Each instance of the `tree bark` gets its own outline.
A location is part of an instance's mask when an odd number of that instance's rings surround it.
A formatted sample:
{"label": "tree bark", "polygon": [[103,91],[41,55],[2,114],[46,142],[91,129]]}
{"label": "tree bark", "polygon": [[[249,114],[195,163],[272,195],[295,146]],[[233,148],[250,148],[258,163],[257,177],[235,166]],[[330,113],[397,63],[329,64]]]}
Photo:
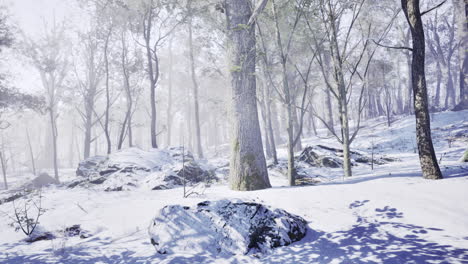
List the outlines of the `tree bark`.
{"label": "tree bark", "polygon": [[225,10],[228,28],[229,50],[232,91],[231,113],[232,115],[232,138],[230,172],[230,188],[234,190],[240,190],[245,191],[263,189],[271,187],[268,175],[263,149],[258,116],[256,97],[256,83],[255,68],[256,64],[255,31],[255,25],[247,26],[248,21],[252,14],[251,8],[251,4],[249,0],[225,0]]}
{"label": "tree bark", "polygon": [[405,14],[408,23],[410,27],[413,42],[412,63],[412,83],[414,99],[414,107],[416,119],[416,134],[420,160],[423,177],[427,179],[441,179],[442,175],[438,164],[433,146],[431,135],[430,118],[428,107],[427,89],[426,85],[425,68],[425,42],[423,25],[421,19],[419,0],[401,0],[402,8]]}

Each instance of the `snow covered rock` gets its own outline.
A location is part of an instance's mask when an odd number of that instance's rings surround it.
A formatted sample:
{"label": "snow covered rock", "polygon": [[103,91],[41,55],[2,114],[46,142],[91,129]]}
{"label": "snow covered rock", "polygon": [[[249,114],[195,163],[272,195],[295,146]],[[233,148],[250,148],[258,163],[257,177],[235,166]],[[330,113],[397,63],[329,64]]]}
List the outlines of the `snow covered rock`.
{"label": "snow covered rock", "polygon": [[330,156],[320,155],[318,151],[315,151],[314,147],[308,146],[302,152],[298,157],[297,159],[306,163],[312,166],[320,167],[337,168],[342,167],[342,161],[336,157]]}
{"label": "snow covered rock", "polygon": [[107,160],[107,156],[94,156],[86,159],[80,162],[76,171],[76,175],[78,176],[87,177],[92,177],[98,175],[100,171],[101,165],[102,167]]}
{"label": "snow covered rock", "polygon": [[244,254],[260,252],[267,253],[269,249],[288,245],[302,239],[307,233],[307,223],[303,218],[289,213],[281,209],[271,209],[262,204],[239,201],[221,200],[212,202],[208,201],[202,202],[193,208],[177,205],[167,206],[161,209],[150,225],[149,230],[151,242],[160,254],[180,252],[193,253],[204,253],[208,251],[214,254]]}
{"label": "snow covered rock", "polygon": [[81,186],[91,187],[107,191],[120,191],[129,190],[139,187],[145,187],[151,189],[167,189],[179,186],[183,183],[183,177],[185,176],[187,183],[191,184],[206,181],[217,180],[210,167],[206,166],[195,160],[191,154],[182,148],[156,149],[146,151],[136,148],[129,148],[113,153],[106,157],[100,156],[91,157],[79,163],[76,175],[84,177],[76,180],[67,186],[70,188]]}
{"label": "snow covered rock", "polygon": [[49,185],[54,184],[58,184],[59,182],[54,178],[49,175],[50,174],[45,173],[41,173],[38,177],[34,178],[31,182],[30,187],[35,188],[40,188]]}

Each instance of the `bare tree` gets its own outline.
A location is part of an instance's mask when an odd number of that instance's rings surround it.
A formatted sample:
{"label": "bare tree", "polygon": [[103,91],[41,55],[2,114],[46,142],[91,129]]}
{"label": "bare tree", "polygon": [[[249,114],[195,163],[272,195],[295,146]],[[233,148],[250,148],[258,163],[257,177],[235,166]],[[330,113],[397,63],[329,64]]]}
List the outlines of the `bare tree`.
{"label": "bare tree", "polygon": [[57,122],[58,114],[57,110],[58,104],[64,89],[64,80],[68,71],[68,52],[65,45],[65,29],[63,25],[53,24],[51,28],[46,30],[45,34],[38,40],[27,39],[24,44],[24,54],[29,57],[33,65],[39,72],[45,94],[46,102],[46,108],[49,118],[52,143],[54,175],[57,180],[59,180],[58,167],[57,141],[58,135]]}
{"label": "bare tree", "polygon": [[200,158],[203,158],[203,152],[201,142],[200,122],[199,97],[198,93],[199,87],[196,74],[194,53],[193,34],[193,19],[195,10],[192,6],[193,0],[187,0],[187,7],[188,17],[187,15],[188,23],[187,21],[188,29],[188,44],[189,48],[190,68],[190,73],[192,82],[193,90],[194,117],[195,135],[195,143],[197,156]]}
{"label": "bare tree", "polygon": [[149,0],[141,3],[141,16],[140,27],[144,42],[142,45],[146,51],[147,69],[150,83],[151,127],[150,132],[151,144],[153,148],[158,148],[157,140],[156,113],[156,89],[160,76],[160,62],[158,53],[161,46],[170,34],[172,34],[176,27],[180,24],[182,20],[173,20],[179,16],[177,14],[173,14],[174,4],[169,1],[159,1]]}
{"label": "bare tree", "polygon": [[[95,116],[95,104],[100,92],[99,88],[99,84],[101,80],[103,71],[102,66],[102,57],[100,53],[100,44],[96,31],[92,30],[80,35],[81,42],[83,46],[81,52],[77,55],[81,57],[81,62],[75,62],[75,76],[78,83],[79,93],[82,98],[84,107],[83,111],[77,107],[78,112],[82,118],[84,131],[83,158],[86,159],[90,156],[91,147],[91,143],[97,139],[92,137],[92,129],[99,120],[94,118]],[[81,70],[79,69],[81,65]]]}

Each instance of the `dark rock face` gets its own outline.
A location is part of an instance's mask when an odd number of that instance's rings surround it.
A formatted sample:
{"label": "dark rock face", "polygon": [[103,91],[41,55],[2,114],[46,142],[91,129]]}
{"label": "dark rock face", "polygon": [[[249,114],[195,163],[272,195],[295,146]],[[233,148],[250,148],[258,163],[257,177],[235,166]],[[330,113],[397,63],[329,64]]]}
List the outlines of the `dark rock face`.
{"label": "dark rock face", "polygon": [[271,209],[264,205],[256,203],[237,201],[222,200],[213,202],[208,201],[202,202],[193,208],[177,205],[163,207],[153,221],[149,230],[151,242],[159,253],[184,252],[204,253],[208,251],[215,254],[226,253],[232,254],[267,253],[270,249],[287,245],[300,240],[307,234],[307,224],[304,219],[280,209]]}

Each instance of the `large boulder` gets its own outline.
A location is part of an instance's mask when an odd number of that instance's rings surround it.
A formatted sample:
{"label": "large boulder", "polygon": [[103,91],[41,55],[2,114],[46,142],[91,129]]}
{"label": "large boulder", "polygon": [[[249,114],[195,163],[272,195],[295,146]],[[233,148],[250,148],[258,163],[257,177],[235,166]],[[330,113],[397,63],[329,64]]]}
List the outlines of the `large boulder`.
{"label": "large boulder", "polygon": [[149,227],[149,233],[151,242],[155,247],[158,253],[162,254],[179,252],[186,253],[204,253],[209,252],[213,254],[231,254],[266,253],[270,249],[287,245],[300,240],[307,234],[307,223],[303,218],[289,213],[281,209],[271,209],[262,204],[239,201],[221,200],[212,202],[208,201],[202,202],[193,208],[177,205],[167,206],[160,210]]}
{"label": "large boulder", "polygon": [[80,162],[77,171],[77,176],[82,176],[67,186],[73,188],[77,186],[90,187],[107,191],[120,191],[129,190],[139,187],[154,189],[166,189],[176,187],[183,184],[183,178],[185,177],[187,183],[192,184],[204,181],[211,181],[217,179],[210,170],[209,166],[204,166],[199,162],[194,160],[193,155],[188,152],[185,149],[176,147],[167,149],[153,149],[149,151],[144,151],[137,148],[131,148],[118,151],[107,156],[98,156],[92,157]]}

